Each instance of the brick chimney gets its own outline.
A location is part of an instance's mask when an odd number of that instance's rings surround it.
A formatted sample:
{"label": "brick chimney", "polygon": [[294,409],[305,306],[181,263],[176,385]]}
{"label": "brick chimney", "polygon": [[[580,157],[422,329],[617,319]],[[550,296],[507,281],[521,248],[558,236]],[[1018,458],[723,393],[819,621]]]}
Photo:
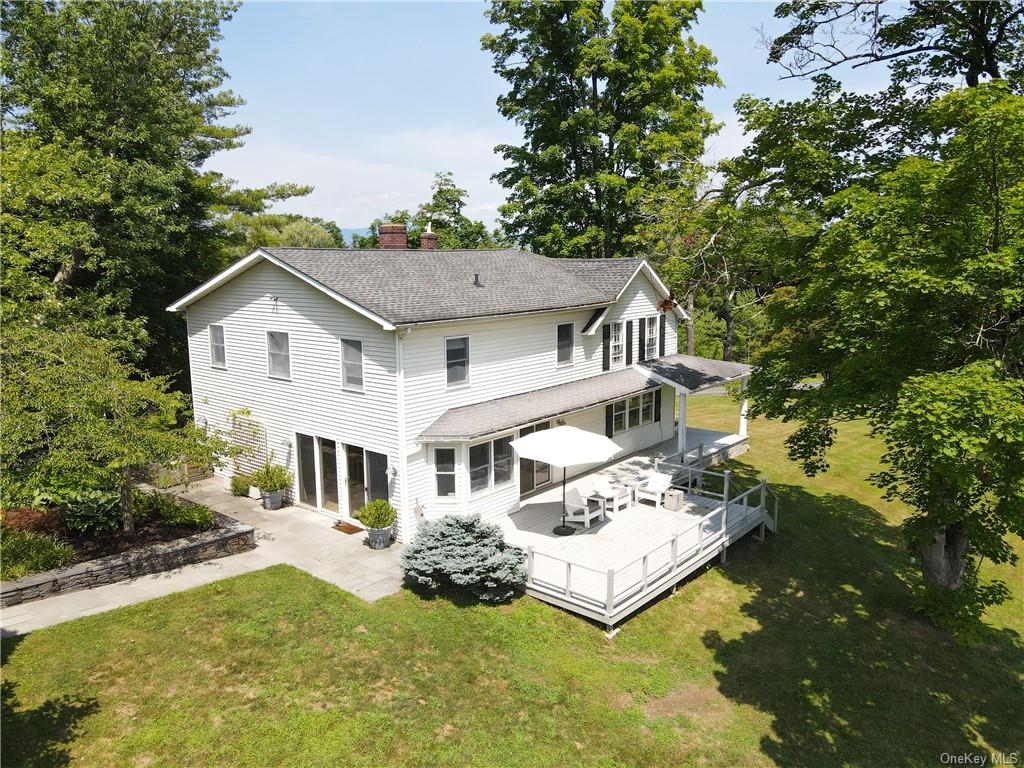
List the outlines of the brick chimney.
{"label": "brick chimney", "polygon": [[406,225],[401,223],[388,223],[379,225],[379,249],[406,249],[408,245]]}
{"label": "brick chimney", "polygon": [[437,247],[438,238],[437,234],[432,232],[430,223],[428,222],[426,229],[420,236],[420,250],[435,250]]}

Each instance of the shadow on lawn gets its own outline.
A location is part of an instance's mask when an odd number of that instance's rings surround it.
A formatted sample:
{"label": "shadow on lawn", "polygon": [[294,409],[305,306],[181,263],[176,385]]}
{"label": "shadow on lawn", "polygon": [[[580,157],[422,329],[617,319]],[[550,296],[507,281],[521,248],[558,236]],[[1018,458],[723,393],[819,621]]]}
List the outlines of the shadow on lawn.
{"label": "shadow on lawn", "polygon": [[1006,753],[1021,747],[1020,636],[1011,630],[991,630],[981,644],[967,649],[911,612],[908,583],[918,578],[896,528],[875,510],[843,495],[814,496],[799,486],[774,486],[780,497],[780,534],[760,546],[748,539],[733,548],[723,576],[750,589],[754,596],[741,610],[761,626],[734,639],[726,640],[715,630],[702,637],[723,671],[716,673],[721,694],[773,716],[772,734],[762,739],[762,753],[782,766],[881,765],[938,765],[942,753],[981,752],[979,742]]}
{"label": "shadow on lawn", "polygon": [[[0,709],[3,730],[1,762],[5,768],[21,767],[32,768],[58,768],[71,763],[67,748],[74,740],[80,721],[100,710],[96,699],[83,700],[68,696],[47,700],[32,708],[19,707],[15,683],[5,679],[2,683],[2,699]],[[3,638],[2,659],[5,667],[11,654],[23,638],[18,636]]]}

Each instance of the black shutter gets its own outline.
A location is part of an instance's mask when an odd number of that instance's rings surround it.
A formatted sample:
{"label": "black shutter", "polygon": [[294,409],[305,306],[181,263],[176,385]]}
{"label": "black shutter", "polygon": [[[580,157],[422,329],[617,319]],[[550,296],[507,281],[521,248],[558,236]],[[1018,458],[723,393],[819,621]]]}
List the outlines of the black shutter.
{"label": "black shutter", "polygon": [[614,422],[613,404],[608,404],[606,407],[606,419],[605,417],[606,435],[609,439],[613,436]]}
{"label": "black shutter", "polygon": [[654,399],[654,421],[657,422],[661,420],[662,390],[660,386],[655,392]]}
{"label": "black shutter", "polygon": [[625,361],[627,365],[632,365],[633,361],[633,321],[628,321],[626,324],[626,332],[625,343],[626,347],[625,356]]}
{"label": "black shutter", "polygon": [[659,332],[659,356],[665,356],[666,323],[666,316],[663,312],[660,317]]}
{"label": "black shutter", "polygon": [[610,354],[611,332],[611,328],[609,324],[605,324],[603,327],[603,355],[602,370],[606,371],[610,369]]}
{"label": "black shutter", "polygon": [[639,318],[639,333],[638,360],[641,362],[645,361],[646,357],[646,326],[647,318]]}

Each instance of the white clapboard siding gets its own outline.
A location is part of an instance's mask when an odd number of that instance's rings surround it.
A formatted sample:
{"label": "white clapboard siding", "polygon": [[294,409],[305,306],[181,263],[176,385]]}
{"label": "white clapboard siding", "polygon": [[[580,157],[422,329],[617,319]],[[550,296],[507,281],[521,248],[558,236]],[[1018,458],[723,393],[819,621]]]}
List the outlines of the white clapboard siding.
{"label": "white clapboard siding", "polygon": [[[391,464],[398,467],[398,433],[395,348],[394,335],[270,263],[259,263],[187,309],[191,375],[197,423],[224,429],[231,411],[247,408],[267,429],[267,444],[275,459],[296,472],[295,433],[304,433],[335,440],[339,445],[339,464],[343,464],[340,444],[353,444],[388,456]],[[343,391],[341,386],[340,341],[343,337],[362,341],[364,388],[362,393]],[[291,381],[276,380],[268,376],[266,338],[268,329],[289,332],[291,367]],[[209,324],[224,325],[227,369],[220,370],[210,367]],[[399,482],[392,482],[392,500],[399,509],[404,508]]]}
{"label": "white clapboard siding", "polygon": [[[429,518],[448,513],[479,513],[488,520],[515,509],[519,498],[518,461],[514,482],[503,487],[470,495],[468,474],[468,445],[457,445],[456,501],[436,500],[432,446],[417,445],[415,436],[447,410],[602,374],[602,331],[584,337],[582,330],[594,311],[589,309],[418,327],[402,340],[406,421],[407,489],[410,504],[419,508]],[[610,322],[658,316],[659,293],[642,273],[634,279],[605,319]],[[657,443],[672,436],[673,391],[665,387],[662,396],[663,420],[617,436],[625,454]],[[445,338],[466,335],[470,336],[470,373],[468,386],[447,389],[445,363]],[[563,322],[575,322],[574,365],[559,368],[556,357],[556,327]],[[600,406],[566,420],[597,432],[604,433],[604,408]],[[667,313],[665,354],[677,352],[676,315]],[[637,323],[634,328],[634,362],[639,341]],[[570,468],[570,475],[582,470]]]}

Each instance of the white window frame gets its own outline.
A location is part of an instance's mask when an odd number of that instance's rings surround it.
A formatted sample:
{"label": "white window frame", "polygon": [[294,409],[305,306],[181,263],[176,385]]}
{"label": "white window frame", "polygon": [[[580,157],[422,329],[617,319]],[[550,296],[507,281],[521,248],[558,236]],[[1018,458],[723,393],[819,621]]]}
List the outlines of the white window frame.
{"label": "white window frame", "polygon": [[[444,368],[447,389],[456,389],[469,386],[471,375],[470,367],[471,353],[471,340],[469,334],[463,334],[456,336],[447,336],[444,338],[443,357]],[[464,380],[452,383],[448,379],[448,340],[465,339],[466,343],[466,375]]]}
{"label": "white window frame", "polygon": [[[458,450],[457,446],[441,445],[432,447],[431,456],[433,464],[433,490],[435,500],[440,503],[447,504],[456,503],[458,495]],[[451,475],[453,484],[453,491],[451,495],[441,496],[438,492],[438,485],[437,481],[439,475]],[[439,463],[437,457],[437,451],[451,451],[452,455],[452,470],[443,472],[439,471]]]}
{"label": "white window frame", "polygon": [[[612,403],[613,413],[613,436],[653,423],[656,419],[655,409],[656,405],[655,390],[648,390],[638,394]],[[616,427],[614,423],[619,415],[622,419],[622,427]],[[636,407],[631,407],[631,401],[638,400]]]}
{"label": "white window frame", "polygon": [[645,331],[646,335],[645,342],[645,360],[651,360],[657,358],[658,354],[660,330],[660,316],[648,317],[645,324]]}
{"label": "white window frame", "polygon": [[[365,388],[365,374],[364,357],[362,347],[362,341],[358,339],[353,339],[341,338],[339,342],[342,390],[346,391],[355,392],[364,392]],[[346,343],[358,345],[359,353],[359,359],[358,364],[360,385],[348,383],[347,366],[356,364],[353,362],[347,362],[345,358]]]}
{"label": "white window frame", "polygon": [[[623,321],[610,323],[611,328],[609,340],[609,359],[611,368],[617,365],[624,365],[625,361],[625,331]],[[616,341],[616,335],[618,335],[618,341]]]}
{"label": "white window frame", "polygon": [[[556,361],[556,367],[563,368],[573,366],[575,361],[575,322],[565,322],[556,324],[556,337],[555,341]],[[559,336],[561,329],[568,325],[570,329],[570,335],[569,358],[565,362],[559,359],[560,350],[559,341]]]}
{"label": "white window frame", "polygon": [[[508,478],[500,482],[495,482],[495,454],[494,443],[501,440],[509,440],[514,439],[514,433],[509,433],[473,443],[467,448],[467,469],[469,476],[471,497],[502,488],[516,482],[516,460],[514,450],[510,457],[510,470]],[[471,457],[472,449],[483,445],[488,446],[487,478],[487,485],[476,490],[472,489],[472,471],[473,467]]]}
{"label": "white window frame", "polygon": [[[267,329],[265,337],[267,360],[267,370],[268,378],[285,381],[291,381],[291,361],[290,332],[277,330]],[[283,334],[286,338],[288,346],[287,358],[288,366],[287,375],[283,376],[272,373],[271,362],[270,333]]]}
{"label": "white window frame", "polygon": [[[227,370],[226,351],[226,333],[223,324],[209,324],[208,329],[210,348],[210,356],[211,368],[219,370]],[[214,354],[214,348],[218,345],[214,343],[214,328],[220,329],[221,340],[219,346],[221,347],[223,360],[221,364],[217,364]]]}

